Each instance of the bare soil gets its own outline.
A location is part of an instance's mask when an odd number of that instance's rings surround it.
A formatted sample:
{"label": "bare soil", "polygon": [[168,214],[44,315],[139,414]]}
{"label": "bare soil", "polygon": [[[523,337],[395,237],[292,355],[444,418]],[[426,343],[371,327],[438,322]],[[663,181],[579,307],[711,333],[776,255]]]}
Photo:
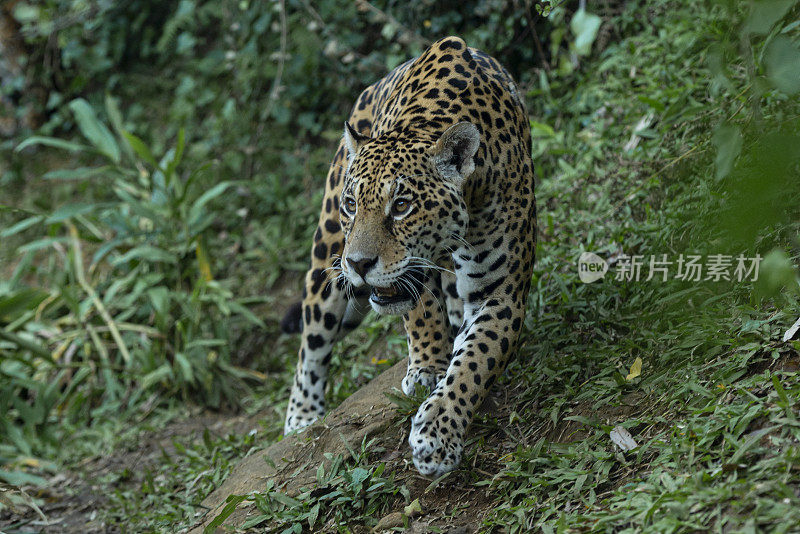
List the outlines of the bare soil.
{"label": "bare soil", "polygon": [[118,528],[103,523],[97,513],[109,505],[109,499],[106,493],[110,487],[102,482],[122,473],[130,474],[116,482],[116,489],[141,487],[145,472],[149,469],[155,469],[162,460],[164,454],[170,455],[175,452],[175,441],[199,441],[207,429],[212,435],[243,434],[258,426],[259,416],[246,416],[209,412],[199,412],[184,420],[177,420],[156,431],[143,433],[137,442],[106,456],[89,457],[70,469],[50,477],[47,485],[37,491],[28,491],[31,496],[44,501],[40,508],[48,520],[45,524],[34,511],[27,508],[14,515],[6,509],[0,510],[0,533],[28,533],[59,534],[63,533],[88,534],[121,532]]}

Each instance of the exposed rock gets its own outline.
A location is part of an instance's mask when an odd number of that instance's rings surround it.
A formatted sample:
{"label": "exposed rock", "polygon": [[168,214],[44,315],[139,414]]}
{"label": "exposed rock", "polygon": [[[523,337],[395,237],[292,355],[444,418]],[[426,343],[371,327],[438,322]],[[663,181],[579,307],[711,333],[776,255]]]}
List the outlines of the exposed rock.
{"label": "exposed rock", "polygon": [[[264,450],[255,453],[243,459],[234,469],[223,484],[206,498],[202,504],[206,512],[190,530],[189,534],[202,534],[203,530],[224,508],[228,496],[245,494],[264,489],[268,480],[273,478],[276,488],[291,496],[298,494],[301,488],[308,488],[315,480],[317,467],[322,463],[328,463],[324,453],[330,453],[334,456],[348,454],[348,448],[358,450],[364,437],[368,440],[375,437],[388,447],[396,448],[400,437],[394,433],[382,433],[390,426],[396,415],[396,406],[384,395],[394,387],[398,387],[405,373],[407,364],[405,358],[352,395],[324,418],[297,435],[289,436]],[[228,527],[241,525],[254,511],[242,503],[224,523]]]}

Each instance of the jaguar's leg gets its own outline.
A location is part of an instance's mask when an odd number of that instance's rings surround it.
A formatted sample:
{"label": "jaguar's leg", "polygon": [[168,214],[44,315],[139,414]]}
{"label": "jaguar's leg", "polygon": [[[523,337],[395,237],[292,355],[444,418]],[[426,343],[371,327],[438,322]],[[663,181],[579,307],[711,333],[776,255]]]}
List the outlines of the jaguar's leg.
{"label": "jaguar's leg", "polygon": [[452,348],[452,340],[445,310],[444,295],[439,283],[439,276],[434,276],[428,279],[427,287],[415,307],[403,317],[409,349],[409,355],[407,375],[402,382],[402,391],[409,396],[414,393],[416,383],[425,387],[432,391],[443,377],[447,369]]}
{"label": "jaguar's leg", "polygon": [[328,279],[322,269],[312,267],[307,274],[303,302],[303,329],[301,345],[284,427],[285,433],[305,427],[324,415],[325,411],[325,400],[324,395],[332,347],[334,343],[348,304],[345,292]]}
{"label": "jaguar's leg", "polygon": [[[503,249],[507,236],[497,239],[482,258],[487,265],[509,263],[517,267],[510,273],[487,271],[482,263],[463,254],[467,259],[460,265],[458,286],[459,294],[466,295],[464,302],[464,322],[454,342],[452,357],[445,376],[420,407],[412,420],[412,428],[409,439],[415,465],[422,474],[437,476],[455,468],[460,461],[467,429],[476,411],[490,388],[502,373],[516,348],[523,323],[533,259],[533,236],[529,234],[522,239],[513,238],[509,245],[515,247],[509,251]],[[509,256],[526,259],[521,261],[508,260]],[[476,273],[488,273],[478,277],[469,277]],[[517,277],[517,285],[511,282]]]}
{"label": "jaguar's leg", "polygon": [[463,323],[463,302],[458,293],[456,282],[456,276],[450,272],[442,271],[440,277],[442,290],[444,294],[450,328],[454,338]]}
{"label": "jaguar's leg", "polygon": [[415,464],[420,473],[437,476],[456,467],[460,461],[467,429],[476,411],[489,389],[502,372],[515,348],[521,323],[524,313],[524,308],[499,299],[493,299],[496,304],[482,307],[479,313],[465,322],[465,327],[456,339],[451,363],[444,378],[421,406],[412,420],[412,429],[409,438]]}
{"label": "jaguar's leg", "polygon": [[[308,296],[303,300],[303,336],[284,427],[285,433],[302,428],[312,423],[325,414],[325,390],[332,347],[335,342],[358,326],[369,308],[368,302],[364,298],[359,296],[349,299],[342,290],[335,288],[334,282],[329,289],[321,288],[317,295],[307,289]],[[318,274],[312,269],[306,277],[312,290],[315,286]]]}
{"label": "jaguar's leg", "polygon": [[344,239],[339,222],[338,205],[339,188],[345,153],[344,147],[340,146],[330,170],[323,207],[315,235],[311,258],[311,267],[306,274],[301,311],[302,329],[302,341],[285,421],[284,431],[288,433],[311,424],[325,414],[325,388],[333,343],[357,326],[369,308],[364,295],[356,293],[339,278],[338,262],[344,245]]}

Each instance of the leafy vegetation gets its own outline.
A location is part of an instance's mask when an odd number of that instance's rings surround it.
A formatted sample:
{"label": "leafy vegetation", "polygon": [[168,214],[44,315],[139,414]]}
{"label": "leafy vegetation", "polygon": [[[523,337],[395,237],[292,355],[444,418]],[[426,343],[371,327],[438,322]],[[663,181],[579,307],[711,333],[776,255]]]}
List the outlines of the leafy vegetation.
{"label": "leafy vegetation", "polygon": [[[84,408],[120,406],[136,387],[143,393],[158,383],[169,396],[199,389],[211,406],[237,394],[235,378],[246,378],[249,373],[231,366],[227,331],[219,327],[222,318],[235,314],[257,325],[264,325],[224,285],[213,280],[205,239],[214,218],[206,206],[235,183],[222,181],[204,192],[198,185],[210,164],[182,176],[179,171],[185,146],[182,132],[175,147],[158,161],[143,142],[121,128],[121,120],[112,100],[108,99],[108,112],[124,145],[96,117],[86,101],[79,98],[70,104],[82,134],[92,146],[45,137],[31,137],[18,146],[21,151],[35,142],[77,152],[95,150],[108,161],[105,166],[51,171],[42,179],[70,179],[74,177],[99,176],[108,181],[113,195],[106,202],[66,204],[51,214],[35,214],[2,231],[3,238],[38,226],[47,228],[46,237],[29,241],[17,250],[24,256],[20,266],[32,267],[37,250],[55,248],[52,269],[61,271],[49,281],[49,288],[32,288],[15,283],[23,272],[19,269],[1,292],[5,319],[10,323],[2,335],[13,342],[25,334],[35,334],[25,342],[31,357],[14,353],[3,362],[2,373],[13,380],[3,402],[3,412],[16,415],[3,423],[17,448],[29,455],[44,452],[34,447],[56,408],[68,413],[85,414]],[[30,403],[20,402],[17,392],[22,384],[33,384]],[[55,349],[45,348],[34,338],[44,336]],[[56,434],[43,444],[58,445]]]}
{"label": "leafy vegetation", "polygon": [[[259,512],[245,523],[242,528],[260,527],[267,523],[270,531],[302,532],[304,523],[313,530],[319,529],[326,530],[339,526],[363,523],[374,523],[376,515],[386,511],[394,496],[402,493],[408,501],[409,496],[408,489],[396,483],[394,472],[384,478],[385,464],[369,465],[367,461],[370,454],[381,452],[380,448],[373,446],[373,442],[362,442],[359,452],[351,451],[348,461],[341,456],[334,457],[329,453],[325,453],[331,464],[327,470],[322,463],[316,471],[316,484],[314,489],[303,492],[296,497],[291,497],[274,488],[274,481],[268,481],[265,490],[249,496]],[[230,496],[225,510],[208,526],[212,528],[221,525],[238,504],[249,497],[243,496]]]}
{"label": "leafy vegetation", "polygon": [[182,440],[174,440],[174,453],[162,451],[157,463],[152,469],[147,469],[139,484],[132,487],[124,482],[133,478],[130,468],[125,468],[119,472],[111,473],[103,484],[120,488],[110,495],[106,513],[108,523],[123,525],[127,524],[138,525],[151,531],[163,531],[191,516],[195,511],[196,503],[222,482],[236,460],[251,449],[254,441],[254,433],[214,437],[206,430],[202,435],[202,440],[186,443]]}
{"label": "leafy vegetation", "polygon": [[[499,391],[512,400],[478,419],[461,469],[417,493],[405,468],[382,460],[370,441],[318,473],[315,487],[292,497],[271,486],[254,495],[232,497],[227,511],[247,500],[259,511],[247,526],[287,531],[365,529],[415,499],[435,528],[455,513],[446,495],[474,490],[482,495],[469,512],[482,529],[559,531],[791,531],[800,522],[798,342],[780,339],[798,315],[800,112],[800,8],[793,1],[601,3],[546,5],[485,0],[455,9],[446,2],[338,4],[334,2],[85,2],[77,0],[17,1],[9,8],[25,44],[28,63],[2,91],[19,119],[32,108],[41,116],[35,133],[22,127],[2,144],[0,234],[0,480],[25,489],[43,485],[82,458],[104,457],[149,426],[185,416],[185,404],[259,414],[261,431],[175,441],[140,474],[124,469],[101,480],[111,497],[100,509],[101,522],[134,531],[165,531],[192,524],[199,502],[225,478],[234,459],[276,441],[297,341],[278,337],[276,318],[304,268],[323,175],[341,122],[359,89],[446,32],[458,34],[506,63],[527,92],[539,182],[540,240],[524,342]],[[335,350],[331,403],[335,405],[405,352],[399,324],[387,318],[368,318],[365,328]],[[625,256],[665,256],[674,262],[682,254],[763,256],[757,283],[729,280],[690,281],[666,279],[617,280]],[[581,284],[574,264],[585,250],[608,259],[612,268],[601,283]],[[608,436],[617,425],[628,430],[638,446],[621,452]],[[0,506],[25,506],[29,499],[12,489]],[[398,411],[407,417],[416,400],[398,398]]]}

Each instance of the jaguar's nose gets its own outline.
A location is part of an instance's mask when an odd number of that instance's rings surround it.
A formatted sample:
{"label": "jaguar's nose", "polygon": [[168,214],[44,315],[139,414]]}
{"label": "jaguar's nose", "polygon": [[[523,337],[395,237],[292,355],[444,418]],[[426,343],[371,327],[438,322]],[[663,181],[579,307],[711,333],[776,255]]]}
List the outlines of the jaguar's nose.
{"label": "jaguar's nose", "polygon": [[364,279],[371,268],[372,269],[377,263],[378,257],[354,259],[348,256],[347,262],[351,269]]}

